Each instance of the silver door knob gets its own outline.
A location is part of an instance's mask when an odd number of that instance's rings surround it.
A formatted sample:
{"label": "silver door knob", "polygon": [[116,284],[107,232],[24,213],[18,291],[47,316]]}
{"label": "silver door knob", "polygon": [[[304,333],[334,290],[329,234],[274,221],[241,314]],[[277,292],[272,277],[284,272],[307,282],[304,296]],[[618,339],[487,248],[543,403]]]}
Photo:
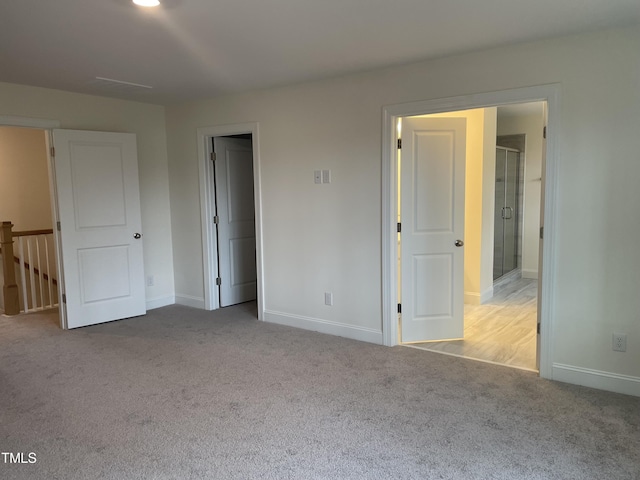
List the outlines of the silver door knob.
{"label": "silver door knob", "polygon": [[465,244],[464,243],[463,241],[458,239],[458,240],[455,241],[455,246],[457,247],[461,247]]}
{"label": "silver door knob", "polygon": [[138,233],[136,233],[133,235],[134,239],[140,239],[142,236],[142,234]]}

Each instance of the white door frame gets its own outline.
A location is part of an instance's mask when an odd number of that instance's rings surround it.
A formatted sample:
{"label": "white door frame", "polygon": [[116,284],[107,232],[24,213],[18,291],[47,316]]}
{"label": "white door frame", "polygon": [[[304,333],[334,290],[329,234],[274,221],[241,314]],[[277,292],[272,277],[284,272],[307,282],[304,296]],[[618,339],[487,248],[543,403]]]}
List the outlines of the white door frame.
{"label": "white door frame", "polygon": [[218,271],[217,242],[213,220],[215,209],[215,193],[212,188],[214,176],[213,164],[210,159],[213,148],[211,139],[214,137],[244,134],[251,134],[252,138],[255,215],[257,292],[258,319],[263,320],[264,291],[263,286],[263,265],[262,216],[261,177],[259,151],[258,122],[234,124],[197,128],[198,150],[202,240],[203,254],[204,294],[204,310],[212,310],[220,308],[215,282],[211,281]]}
{"label": "white door frame", "polygon": [[421,115],[546,100],[548,108],[546,169],[543,173],[545,180],[545,193],[542,202],[544,210],[544,247],[541,262],[541,301],[538,314],[540,319],[540,377],[552,379],[553,331],[554,319],[551,307],[554,303],[556,275],[556,218],[555,207],[556,203],[558,150],[560,106],[560,84],[551,84],[522,88],[390,105],[383,107],[382,130],[382,313],[383,344],[389,346],[398,345],[397,288],[398,282],[397,259],[397,194],[397,120],[403,116]]}
{"label": "white door frame", "polygon": [[55,179],[55,170],[53,167],[50,147],[52,142],[52,130],[60,128],[61,121],[57,120],[45,119],[28,117],[14,116],[4,116],[0,115],[0,126],[28,128],[43,130],[46,132],[46,138],[48,174],[50,190],[50,198],[52,213],[53,234],[56,254],[56,262],[58,281],[58,288],[59,320],[61,329],[67,329],[67,321],[65,304],[62,300],[62,296],[65,291],[64,276],[62,261],[62,249],[60,233],[55,226],[59,220],[57,193],[57,185]]}

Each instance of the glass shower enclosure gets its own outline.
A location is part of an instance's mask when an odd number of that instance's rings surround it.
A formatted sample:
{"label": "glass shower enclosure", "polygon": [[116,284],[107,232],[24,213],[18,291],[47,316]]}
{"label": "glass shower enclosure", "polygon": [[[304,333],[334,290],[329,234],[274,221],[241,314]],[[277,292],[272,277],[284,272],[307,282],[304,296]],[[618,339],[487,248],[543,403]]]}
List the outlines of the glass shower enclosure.
{"label": "glass shower enclosure", "polygon": [[520,245],[521,237],[520,233],[521,199],[521,170],[520,151],[511,148],[496,147],[495,199],[494,238],[494,258],[493,279],[496,280],[520,267]]}

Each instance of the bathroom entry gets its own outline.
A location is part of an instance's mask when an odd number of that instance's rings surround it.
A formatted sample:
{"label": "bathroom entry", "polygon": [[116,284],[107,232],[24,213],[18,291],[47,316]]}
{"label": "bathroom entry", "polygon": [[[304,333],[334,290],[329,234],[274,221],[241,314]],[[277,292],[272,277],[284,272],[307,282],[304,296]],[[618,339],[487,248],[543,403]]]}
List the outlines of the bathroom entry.
{"label": "bathroom entry", "polygon": [[519,151],[511,148],[496,146],[494,234],[494,253],[493,276],[494,281],[515,270],[520,266],[521,250],[520,246],[522,237],[521,232],[521,197],[523,176],[521,172],[521,156]]}
{"label": "bathroom entry", "polygon": [[[432,115],[428,117],[468,117],[467,127],[481,132],[479,123],[474,127],[471,118],[477,114],[475,121],[484,118],[484,132],[481,145],[467,145],[467,154],[473,153],[482,158],[482,172],[468,170],[466,177],[482,184],[482,189],[474,189],[473,183],[465,186],[466,196],[483,195],[479,205],[487,205],[487,210],[481,210],[486,228],[472,223],[465,230],[465,278],[470,278],[474,264],[471,249],[473,237],[468,233],[477,233],[481,246],[477,250],[487,254],[480,257],[479,279],[481,283],[479,292],[465,290],[464,317],[464,338],[439,341],[405,342],[400,320],[401,342],[416,348],[534,371],[538,370],[540,342],[536,327],[538,320],[539,253],[541,244],[539,237],[543,188],[545,144],[543,134],[546,117],[544,101],[498,106],[494,115],[488,106],[484,112],[471,110]],[[398,124],[398,137],[403,138],[402,147],[408,142],[406,134]],[[477,212],[465,210],[465,218],[478,219]],[[402,297],[400,287],[397,298],[402,301],[401,319],[407,299]],[[467,156],[467,168],[477,161],[473,156]],[[406,183],[399,181],[398,191],[403,193]],[[478,205],[478,201],[468,203],[473,207]],[[400,166],[400,149],[396,157]],[[496,238],[499,242],[497,248],[493,246]],[[399,264],[398,269],[402,278],[402,268]],[[496,248],[500,253],[493,258]],[[404,224],[401,232],[407,231]]]}

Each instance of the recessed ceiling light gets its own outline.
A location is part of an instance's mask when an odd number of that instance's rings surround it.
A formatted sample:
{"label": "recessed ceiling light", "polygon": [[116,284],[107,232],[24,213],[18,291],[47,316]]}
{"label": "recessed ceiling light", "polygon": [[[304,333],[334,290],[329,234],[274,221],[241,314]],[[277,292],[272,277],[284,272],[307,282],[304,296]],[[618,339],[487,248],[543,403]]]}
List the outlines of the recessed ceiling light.
{"label": "recessed ceiling light", "polygon": [[134,4],[145,7],[154,7],[159,5],[161,3],[157,0],[132,0]]}

